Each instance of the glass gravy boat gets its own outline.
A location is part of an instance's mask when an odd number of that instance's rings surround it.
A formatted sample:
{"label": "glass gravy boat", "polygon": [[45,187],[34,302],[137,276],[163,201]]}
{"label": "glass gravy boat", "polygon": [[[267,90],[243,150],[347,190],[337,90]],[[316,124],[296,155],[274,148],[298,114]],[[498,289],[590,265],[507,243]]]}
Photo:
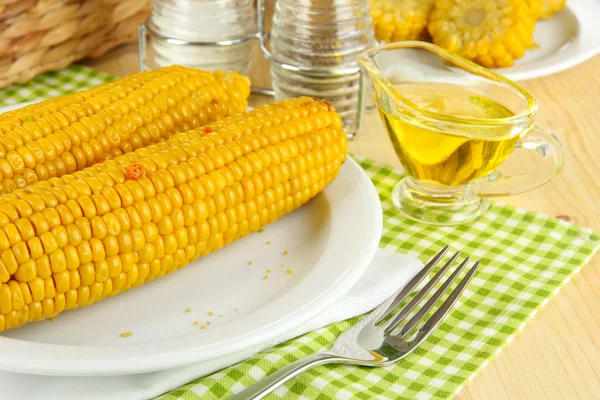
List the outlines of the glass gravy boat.
{"label": "glass gravy boat", "polygon": [[[392,198],[397,209],[409,218],[430,224],[445,225],[465,223],[481,216],[490,207],[487,197],[511,195],[531,190],[548,182],[560,172],[565,161],[561,144],[553,134],[533,124],[538,105],[530,94],[513,82],[495,73],[429,43],[408,41],[390,44],[363,52],[358,59],[363,74],[372,84],[376,103],[395,151],[408,175],[395,186]],[[527,162],[535,164],[534,168],[526,168],[527,163],[522,160],[523,154],[528,157]],[[514,159],[518,152],[522,156],[517,163]],[[507,168],[511,170],[510,175],[502,172]]]}

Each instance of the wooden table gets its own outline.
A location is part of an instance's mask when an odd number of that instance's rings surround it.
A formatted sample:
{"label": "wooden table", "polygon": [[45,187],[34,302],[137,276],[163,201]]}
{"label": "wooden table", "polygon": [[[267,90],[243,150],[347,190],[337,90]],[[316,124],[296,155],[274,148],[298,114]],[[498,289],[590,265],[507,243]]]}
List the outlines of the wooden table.
{"label": "wooden table", "polygon": [[[567,399],[600,399],[600,257],[595,257],[527,326],[515,340],[458,395],[457,399],[499,400],[516,399]],[[600,200],[600,63],[600,55],[580,66],[556,75],[522,83],[524,87],[538,100],[540,109],[536,122],[541,126],[551,130],[562,140],[566,153],[566,166],[560,177],[548,185],[529,193],[500,200],[527,209],[537,211],[600,230],[600,209],[595,202]],[[378,116],[373,113],[368,116],[358,137],[349,146],[350,151],[393,166],[400,166]],[[137,46],[126,46],[117,49],[96,60],[85,61],[84,64],[101,71],[120,76],[132,73],[138,70]],[[269,69],[264,60],[257,57],[251,78],[256,86],[269,86]],[[268,97],[253,97],[250,104],[259,105],[271,101]]]}

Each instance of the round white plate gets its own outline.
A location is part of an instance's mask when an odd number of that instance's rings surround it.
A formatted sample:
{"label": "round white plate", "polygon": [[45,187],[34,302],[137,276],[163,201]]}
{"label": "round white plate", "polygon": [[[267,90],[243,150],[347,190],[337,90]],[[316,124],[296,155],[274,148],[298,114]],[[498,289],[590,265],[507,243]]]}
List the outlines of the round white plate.
{"label": "round white plate", "polygon": [[[378,246],[382,229],[382,214],[380,201],[372,182],[357,163],[348,158],[339,175],[324,191],[303,207],[266,227],[262,233],[254,233],[170,275],[88,307],[62,313],[55,320],[32,323],[0,335],[0,370],[43,375],[88,376],[130,374],[164,370],[212,359],[246,349],[281,335],[317,315],[348,291],[363,274],[373,257]],[[132,332],[131,337],[120,337],[121,332]]]}
{"label": "round white plate", "polygon": [[523,58],[516,61],[514,67],[493,70],[514,81],[519,81],[542,77],[569,69],[587,60],[600,52],[600,24],[598,20],[600,16],[600,0],[567,0],[567,7],[548,19],[539,21],[536,25],[534,36],[534,40],[540,47],[528,50]]}

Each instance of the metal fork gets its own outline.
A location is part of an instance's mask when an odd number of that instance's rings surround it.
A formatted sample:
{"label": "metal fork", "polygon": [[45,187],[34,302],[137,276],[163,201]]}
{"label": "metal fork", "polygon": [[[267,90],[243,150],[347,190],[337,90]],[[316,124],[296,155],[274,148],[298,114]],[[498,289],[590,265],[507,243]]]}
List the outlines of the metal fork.
{"label": "metal fork", "polygon": [[400,311],[396,312],[396,307],[405,300],[429,274],[448,251],[447,245],[400,291],[339,336],[330,350],[314,354],[290,364],[230,398],[230,400],[251,400],[260,399],[284,383],[312,367],[325,364],[336,363],[375,367],[387,366],[400,360],[409,354],[430,335],[448,313],[462,293],[480,265],[476,261],[465,276],[442,304],[414,334],[415,327],[420,323],[457,278],[469,261],[469,257],[464,259],[441,286],[434,292],[430,298],[407,322],[403,323],[415,308],[434,287],[459,257],[459,252],[455,253],[444,265]]}

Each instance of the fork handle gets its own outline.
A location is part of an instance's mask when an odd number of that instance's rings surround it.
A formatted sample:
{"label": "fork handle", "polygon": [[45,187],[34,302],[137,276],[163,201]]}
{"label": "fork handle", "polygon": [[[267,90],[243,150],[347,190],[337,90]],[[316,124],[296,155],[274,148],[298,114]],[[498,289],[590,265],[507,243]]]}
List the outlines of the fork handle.
{"label": "fork handle", "polygon": [[330,363],[339,362],[341,358],[330,353],[320,352],[296,361],[277,371],[261,380],[230,398],[230,400],[257,400],[262,398],[289,380],[297,376],[312,367]]}

